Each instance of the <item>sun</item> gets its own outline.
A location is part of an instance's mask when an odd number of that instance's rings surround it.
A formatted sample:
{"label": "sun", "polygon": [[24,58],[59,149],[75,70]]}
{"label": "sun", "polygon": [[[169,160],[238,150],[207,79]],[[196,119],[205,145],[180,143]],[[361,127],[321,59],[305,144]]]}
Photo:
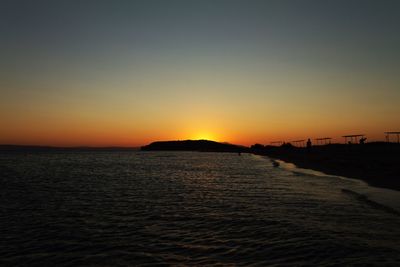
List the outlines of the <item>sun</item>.
{"label": "sun", "polygon": [[218,138],[217,137],[215,134],[207,132],[198,132],[200,133],[196,133],[192,135],[191,139],[196,140],[208,140],[217,141]]}

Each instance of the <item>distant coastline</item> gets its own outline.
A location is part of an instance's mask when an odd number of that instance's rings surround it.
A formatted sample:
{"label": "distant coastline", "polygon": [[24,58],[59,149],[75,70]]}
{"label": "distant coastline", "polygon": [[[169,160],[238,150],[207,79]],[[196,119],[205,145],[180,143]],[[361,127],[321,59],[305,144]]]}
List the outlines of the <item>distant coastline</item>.
{"label": "distant coastline", "polygon": [[139,148],[137,147],[121,147],[117,146],[105,147],[95,147],[85,146],[67,147],[47,146],[25,145],[15,145],[4,144],[0,145],[0,152],[55,152],[60,151],[58,152],[70,151],[74,152],[79,151],[130,151],[139,150]]}

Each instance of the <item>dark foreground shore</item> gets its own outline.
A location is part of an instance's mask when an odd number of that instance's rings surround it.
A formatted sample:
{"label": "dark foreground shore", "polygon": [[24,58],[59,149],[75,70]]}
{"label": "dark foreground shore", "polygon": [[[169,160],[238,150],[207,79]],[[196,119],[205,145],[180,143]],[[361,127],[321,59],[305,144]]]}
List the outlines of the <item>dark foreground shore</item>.
{"label": "dark foreground shore", "polygon": [[312,169],[329,174],[361,179],[373,186],[392,189],[396,190],[400,190],[400,144],[377,142],[375,143],[369,143],[362,145],[348,145],[336,144],[320,146],[315,146],[310,149],[287,146],[276,147],[268,146],[264,147],[260,146],[253,146],[253,152],[257,154],[266,155],[278,159],[293,163],[299,167]]}

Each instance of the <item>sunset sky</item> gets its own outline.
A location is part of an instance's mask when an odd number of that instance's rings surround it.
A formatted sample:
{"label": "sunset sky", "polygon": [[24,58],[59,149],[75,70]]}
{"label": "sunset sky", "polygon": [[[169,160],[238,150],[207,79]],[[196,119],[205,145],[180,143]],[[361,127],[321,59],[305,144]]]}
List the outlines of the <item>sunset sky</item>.
{"label": "sunset sky", "polygon": [[171,1],[27,1],[0,1],[0,143],[69,146],[138,146],[157,140],[208,139],[247,145],[278,140],[292,140],[330,136],[341,142],[344,134],[366,134],[369,140],[384,140],[384,131],[400,131],[400,1],[345,1],[335,0],[319,1],[193,0]]}

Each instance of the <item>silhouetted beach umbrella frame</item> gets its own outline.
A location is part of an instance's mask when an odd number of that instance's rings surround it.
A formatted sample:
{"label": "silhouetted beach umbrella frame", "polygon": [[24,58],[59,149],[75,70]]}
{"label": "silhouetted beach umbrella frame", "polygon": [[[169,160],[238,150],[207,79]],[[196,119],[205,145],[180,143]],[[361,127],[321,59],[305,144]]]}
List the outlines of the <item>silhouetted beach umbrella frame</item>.
{"label": "silhouetted beach umbrella frame", "polygon": [[354,143],[358,143],[359,141],[359,139],[364,138],[365,134],[356,134],[352,135],[347,135],[341,136],[345,138],[345,143],[348,143],[348,139],[350,143],[353,143],[354,140]]}
{"label": "silhouetted beach umbrella frame", "polygon": [[400,143],[400,132],[385,132],[386,136],[386,141],[389,142],[390,142],[390,135],[396,135],[397,137],[397,143]]}
{"label": "silhouetted beach umbrella frame", "polygon": [[329,137],[324,137],[322,138],[316,138],[315,141],[316,139],[316,144],[318,145],[322,145],[331,144],[331,139],[333,138]]}

